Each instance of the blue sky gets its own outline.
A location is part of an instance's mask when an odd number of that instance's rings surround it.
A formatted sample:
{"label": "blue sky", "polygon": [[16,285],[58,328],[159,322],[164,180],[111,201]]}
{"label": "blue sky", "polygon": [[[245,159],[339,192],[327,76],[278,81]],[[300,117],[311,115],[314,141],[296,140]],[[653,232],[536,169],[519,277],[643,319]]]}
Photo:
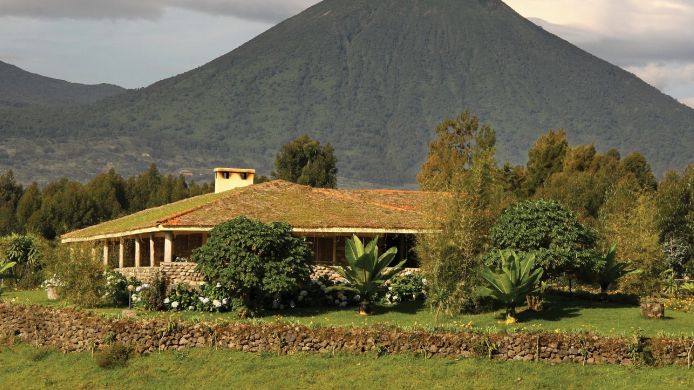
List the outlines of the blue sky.
{"label": "blue sky", "polygon": [[[317,0],[0,0],[0,59],[39,74],[82,83],[108,82],[131,88],[143,87],[161,79],[195,68],[235,48],[284,19],[314,4]],[[552,32],[588,51],[630,71],[694,108],[694,0],[504,0],[516,11]]]}

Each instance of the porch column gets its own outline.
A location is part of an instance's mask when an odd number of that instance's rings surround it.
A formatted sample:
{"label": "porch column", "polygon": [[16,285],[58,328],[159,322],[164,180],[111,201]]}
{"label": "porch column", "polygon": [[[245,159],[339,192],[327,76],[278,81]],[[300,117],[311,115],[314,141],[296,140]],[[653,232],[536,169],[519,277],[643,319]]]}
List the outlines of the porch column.
{"label": "porch column", "polygon": [[155,243],[154,236],[150,234],[149,239],[149,244],[150,252],[149,250],[150,258],[150,267],[155,267]]}
{"label": "porch column", "polygon": [[337,238],[335,235],[332,240],[332,263],[333,265],[337,265]]}
{"label": "porch column", "polygon": [[104,241],[103,248],[103,264],[106,266],[110,265],[109,264],[109,243],[108,241]]}
{"label": "porch column", "polygon": [[125,243],[123,238],[120,238],[119,241],[119,268],[124,268],[124,257],[125,247]]}
{"label": "porch column", "polygon": [[166,232],[165,235],[164,256],[164,262],[172,262],[173,256],[173,243],[174,237],[172,232]]}
{"label": "porch column", "polygon": [[135,267],[138,268],[141,266],[141,246],[140,238],[136,236],[135,241]]}

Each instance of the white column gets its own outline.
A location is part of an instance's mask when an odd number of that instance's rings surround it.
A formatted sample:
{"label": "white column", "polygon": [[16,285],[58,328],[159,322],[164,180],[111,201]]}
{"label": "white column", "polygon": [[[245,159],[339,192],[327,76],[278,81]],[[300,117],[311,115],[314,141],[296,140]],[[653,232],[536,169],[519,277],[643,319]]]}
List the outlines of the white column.
{"label": "white column", "polygon": [[110,265],[109,264],[109,242],[107,241],[105,241],[103,245],[103,264],[106,266]]}
{"label": "white column", "polygon": [[149,244],[150,252],[149,250],[150,256],[150,267],[155,267],[155,243],[154,236],[150,234],[149,240]]}
{"label": "white column", "polygon": [[174,237],[172,232],[166,232],[165,235],[164,256],[164,262],[172,262],[173,258],[173,245]]}
{"label": "white column", "polygon": [[120,238],[119,241],[119,268],[124,268],[124,257],[125,247],[125,243],[123,238]]}
{"label": "white column", "polygon": [[135,267],[138,268],[141,266],[141,243],[139,237],[135,237]]}

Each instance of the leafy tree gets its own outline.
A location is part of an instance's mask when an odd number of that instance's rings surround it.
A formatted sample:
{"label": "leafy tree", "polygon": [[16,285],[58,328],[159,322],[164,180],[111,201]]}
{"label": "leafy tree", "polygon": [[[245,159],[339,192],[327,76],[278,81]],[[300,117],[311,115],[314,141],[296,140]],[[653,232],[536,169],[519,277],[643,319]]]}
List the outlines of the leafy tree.
{"label": "leafy tree", "polygon": [[528,156],[527,169],[526,190],[529,195],[533,195],[550,177],[554,173],[559,172],[563,169],[564,159],[568,150],[568,144],[566,138],[566,134],[564,130],[552,131],[540,137],[529,151]]}
{"label": "leafy tree", "polygon": [[[608,240],[620,249],[617,255],[618,260],[622,262],[630,261],[642,271],[637,275],[631,274],[624,277],[620,284],[625,291],[642,294],[647,294],[660,290],[660,275],[667,268],[660,242],[660,234],[657,221],[657,209],[653,194],[643,189],[640,182],[634,176],[630,175],[620,180],[609,193],[608,198],[600,213],[599,222],[600,235],[604,240]],[[603,242],[603,247],[609,246]]]}
{"label": "leafy tree", "polygon": [[516,322],[516,315],[515,308],[524,301],[527,296],[540,290],[540,281],[543,274],[543,269],[535,267],[535,255],[526,253],[518,253],[509,250],[499,251],[501,267],[501,272],[497,273],[493,269],[489,268],[484,269],[481,273],[482,278],[487,282],[489,287],[484,286],[480,288],[480,293],[484,296],[489,296],[503,303],[506,307],[506,315],[508,324]]}
{"label": "leafy tree", "polygon": [[38,212],[41,208],[42,200],[42,195],[37,183],[32,183],[24,192],[18,202],[16,214],[18,223],[21,227],[20,231],[26,231],[27,227],[32,223],[30,220],[38,218]]}
{"label": "leafy tree", "polygon": [[641,154],[637,152],[633,152],[621,160],[620,167],[622,175],[631,174],[635,177],[641,189],[649,191],[655,191],[657,188],[657,181],[646,158]]}
{"label": "leafy tree", "polygon": [[311,252],[307,244],[303,239],[292,237],[292,227],[285,223],[276,223],[264,224],[242,216],[213,228],[206,244],[194,251],[192,257],[197,264],[197,269],[211,283],[219,283],[234,294],[242,301],[246,308],[256,309],[282,295],[293,292],[308,280],[310,272],[309,263]]}
{"label": "leafy tree", "polygon": [[19,230],[16,219],[16,212],[17,204],[23,192],[23,188],[17,182],[11,169],[0,176],[0,235],[5,235],[15,231]]}
{"label": "leafy tree", "polygon": [[86,187],[87,192],[94,202],[95,208],[95,218],[100,222],[116,218],[122,214],[128,209],[127,188],[125,180],[112,169],[97,176],[88,183]]}
{"label": "leafy tree", "polygon": [[378,251],[378,238],[371,240],[365,247],[358,237],[354,236],[351,240],[346,240],[345,251],[345,256],[349,266],[337,269],[338,273],[347,280],[348,284],[347,288],[351,289],[359,294],[360,298],[359,315],[370,315],[370,306],[382,285],[402,270],[407,260],[402,261],[391,268],[387,269],[391,264],[397,253],[397,247],[390,248],[386,252],[379,256]]}
{"label": "leafy tree", "polygon": [[101,259],[94,255],[94,246],[87,244],[71,244],[57,246],[54,252],[48,259],[46,266],[47,274],[52,275],[59,281],[58,291],[61,297],[78,306],[88,308],[94,307],[103,303],[106,284],[105,270]]}
{"label": "leafy tree", "polygon": [[480,125],[479,118],[466,111],[455,118],[445,120],[435,128],[436,137],[434,141],[429,144],[429,154],[418,175],[417,180],[423,190],[438,191],[450,190],[465,172],[469,171],[472,166],[475,153],[480,153],[484,150],[494,148],[495,142],[495,132],[489,125]]}
{"label": "leafy tree", "polygon": [[498,219],[491,230],[491,241],[494,249],[487,257],[487,264],[498,264],[503,260],[498,257],[498,249],[509,249],[524,253],[534,254],[538,265],[544,269],[544,275],[551,278],[566,274],[570,274],[581,277],[588,272],[599,270],[602,265],[598,259],[595,249],[597,241],[597,235],[593,230],[581,224],[575,214],[554,200],[529,200],[517,204],[505,210]]}
{"label": "leafy tree", "polygon": [[462,311],[478,309],[479,299],[476,289],[480,282],[479,271],[482,266],[481,254],[485,252],[488,241],[488,233],[495,217],[495,210],[500,209],[503,199],[503,184],[496,166],[495,153],[495,132],[490,126],[479,126],[479,120],[467,112],[454,119],[445,121],[437,127],[437,137],[430,145],[430,155],[417,178],[424,190],[449,191],[451,196],[438,199],[428,207],[431,224],[440,230],[440,234],[423,234],[418,237],[416,248],[422,270],[427,279],[427,301],[434,311],[437,319],[440,314],[456,314]]}
{"label": "leafy tree", "polygon": [[12,276],[22,287],[27,288],[36,287],[41,281],[41,271],[45,257],[48,253],[49,249],[48,244],[38,237],[31,235],[24,235],[12,234],[8,236],[0,238],[0,257],[18,265],[12,269]]}
{"label": "leafy tree", "polygon": [[276,179],[281,179],[304,185],[321,188],[337,188],[337,160],[334,154],[334,150],[331,144],[321,146],[320,142],[312,139],[308,135],[304,135],[284,145],[279,152],[275,161],[275,170],[271,175]]}
{"label": "leafy tree", "polygon": [[661,241],[668,260],[669,266],[679,275],[683,274],[687,266],[693,263],[694,253],[694,165],[690,165],[681,175],[676,172],[668,172],[659,185],[655,200],[658,208],[657,221]]}

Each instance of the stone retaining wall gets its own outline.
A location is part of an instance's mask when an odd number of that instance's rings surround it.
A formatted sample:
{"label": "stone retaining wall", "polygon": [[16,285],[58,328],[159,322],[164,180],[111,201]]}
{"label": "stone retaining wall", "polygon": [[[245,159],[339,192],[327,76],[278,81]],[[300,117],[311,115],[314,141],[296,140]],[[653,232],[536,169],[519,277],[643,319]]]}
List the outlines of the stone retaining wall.
{"label": "stone retaining wall", "polygon": [[544,334],[495,334],[406,331],[391,327],[341,328],[312,328],[294,325],[270,324],[265,325],[244,323],[230,324],[181,322],[168,319],[135,320],[131,319],[109,319],[92,313],[70,309],[55,309],[42,306],[27,306],[5,303],[0,305],[0,337],[7,338],[17,337],[30,344],[52,347],[65,351],[87,351],[99,349],[108,339],[130,345],[140,354],[163,350],[180,350],[193,347],[221,347],[244,352],[269,352],[283,354],[298,352],[337,353],[412,353],[430,357],[481,357],[499,360],[512,360],[631,365],[642,362],[642,350],[649,350],[655,365],[686,365],[691,356],[691,349],[694,339],[645,339],[637,346],[629,340],[585,335],[548,333]]}

